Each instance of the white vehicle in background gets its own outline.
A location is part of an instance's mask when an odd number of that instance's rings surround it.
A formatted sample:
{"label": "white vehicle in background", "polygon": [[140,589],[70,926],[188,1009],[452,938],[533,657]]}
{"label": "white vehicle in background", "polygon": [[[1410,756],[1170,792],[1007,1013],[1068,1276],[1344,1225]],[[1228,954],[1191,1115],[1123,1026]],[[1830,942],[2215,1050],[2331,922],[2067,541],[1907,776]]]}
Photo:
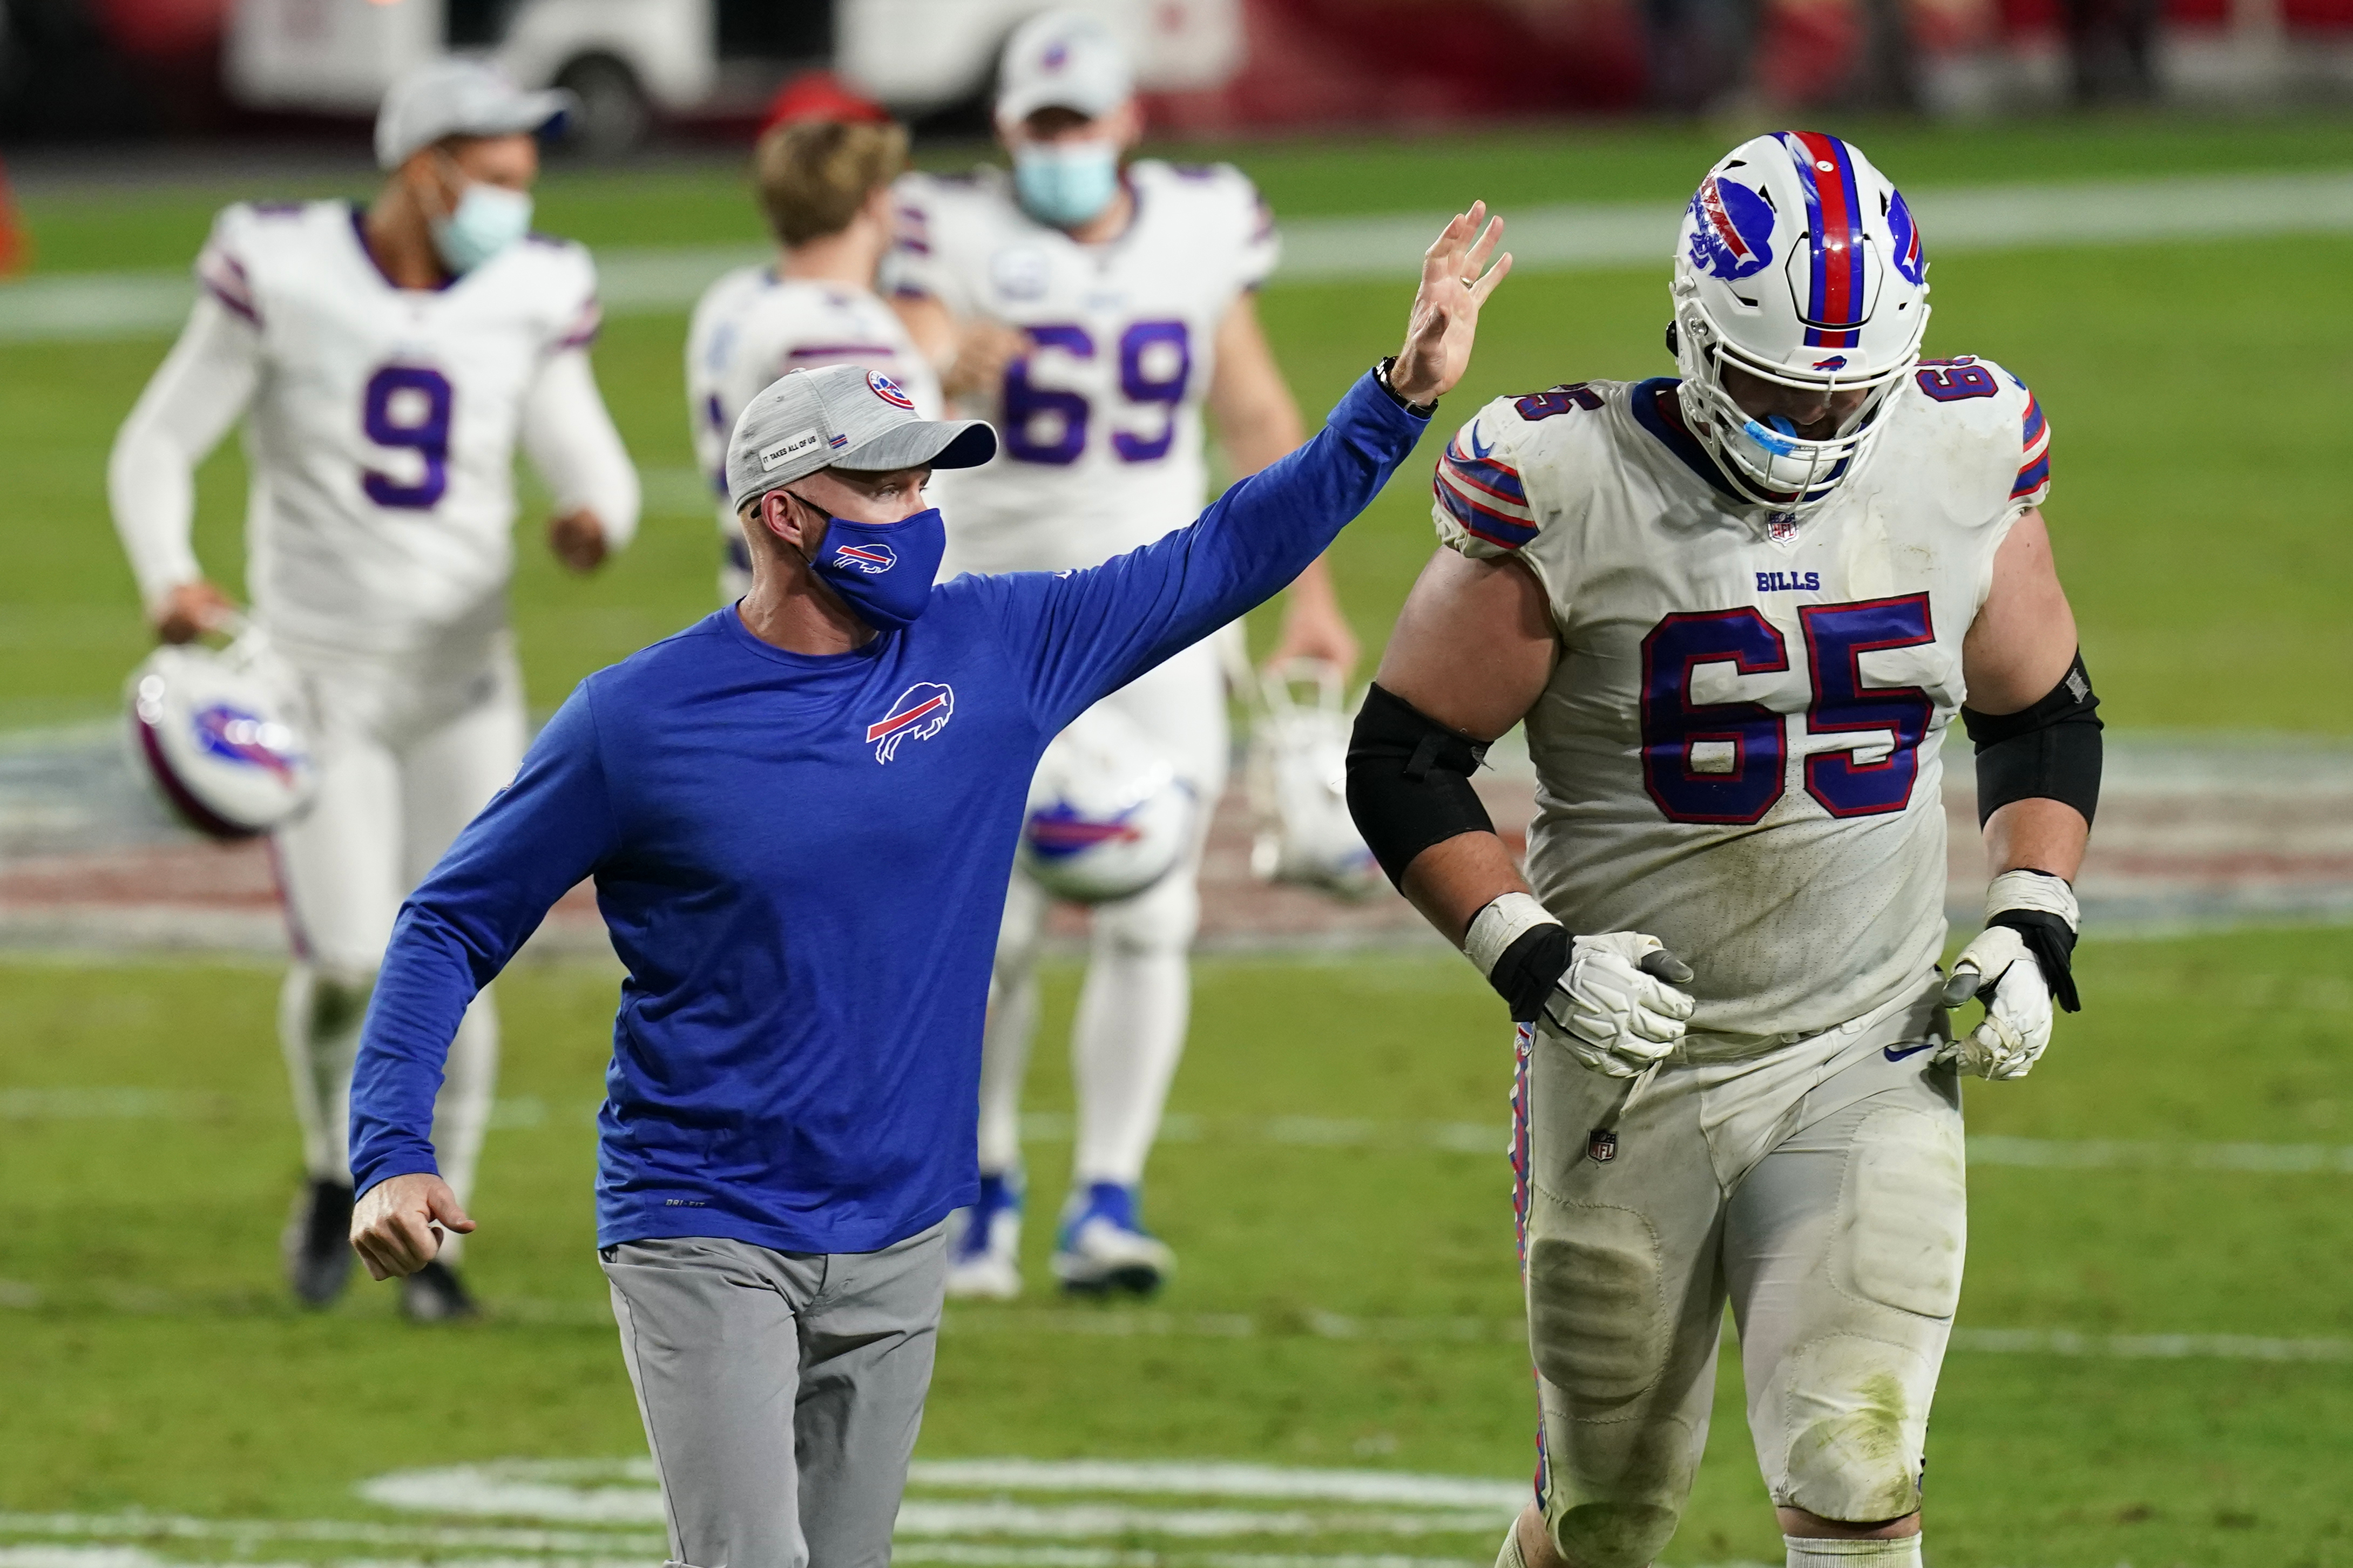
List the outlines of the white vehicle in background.
{"label": "white vehicle in background", "polygon": [[577,94],[583,106],[570,134],[593,155],[624,152],[643,141],[655,117],[754,116],[780,80],[792,70],[828,64],[833,50],[834,0],[234,0],[224,53],[224,79],[231,98],[251,108],[372,117],[389,83],[416,65],[447,52],[487,55],[526,89],[562,86]]}
{"label": "white vehicle in background", "polygon": [[837,9],[835,68],[854,85],[903,114],[917,115],[984,99],[1006,38],[1027,17],[1051,7],[1092,12],[1121,37],[1134,65],[1136,84],[1145,91],[1195,90],[1221,86],[1238,72],[1246,56],[1241,0],[841,0]]}
{"label": "white vehicle in background", "polygon": [[[592,155],[622,153],[642,142],[656,118],[753,117],[786,75],[828,65],[890,107],[913,116],[981,100],[1006,36],[1050,0],[233,0],[224,53],[224,81],[234,100],[255,109],[371,116],[390,81],[421,61],[448,52],[489,55],[524,88],[566,87],[583,104],[572,135]],[[1155,91],[1212,87],[1230,78],[1243,58],[1240,0],[1077,0],[1131,40],[1141,86]]]}

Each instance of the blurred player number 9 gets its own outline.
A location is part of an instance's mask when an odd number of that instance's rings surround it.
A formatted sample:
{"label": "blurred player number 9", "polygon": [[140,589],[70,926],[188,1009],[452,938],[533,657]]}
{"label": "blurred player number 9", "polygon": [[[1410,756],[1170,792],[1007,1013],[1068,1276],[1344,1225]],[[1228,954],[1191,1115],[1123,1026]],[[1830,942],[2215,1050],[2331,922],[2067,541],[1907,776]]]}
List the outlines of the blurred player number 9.
{"label": "blurred player number 9", "polygon": [[363,471],[364,492],[377,505],[390,509],[427,510],[438,504],[448,487],[448,459],[453,398],[452,385],[441,372],[428,367],[396,364],[380,367],[365,384],[362,424],[368,439],[382,447],[413,450],[422,460],[422,473],[411,483],[372,468]]}
{"label": "blurred player number 9", "polygon": [[[1050,322],[1025,328],[1038,353],[1011,363],[1005,375],[1002,413],[1006,454],[1016,461],[1064,466],[1078,461],[1087,444],[1092,409],[1083,393],[1036,384],[1031,378],[1034,360],[1050,352],[1080,360],[1092,360],[1098,352],[1093,337],[1083,325]],[[1121,460],[1134,464],[1159,460],[1170,451],[1192,371],[1187,324],[1180,320],[1135,321],[1122,333],[1117,345],[1120,392],[1129,404],[1164,410],[1158,431],[1148,435],[1118,428],[1111,432],[1111,447]]]}
{"label": "blurred player number 9", "polygon": [[[1742,676],[1788,671],[1790,660],[1783,634],[1754,607],[1666,616],[1644,639],[1641,724],[1643,777],[1647,792],[1670,821],[1717,824],[1755,824],[1785,793],[1786,716],[1762,702],[1692,703],[1692,674],[1700,665],[1729,663]],[[1860,658],[1863,653],[1922,646],[1934,640],[1928,597],[1915,595],[1852,604],[1804,605],[1799,608],[1810,669],[1809,734],[1855,734],[1855,749],[1819,752],[1806,757],[1805,789],[1831,816],[1842,818],[1898,812],[1907,805],[1917,773],[1917,752],[1934,718],[1934,701],[1916,686],[1863,686]],[[1864,763],[1856,753],[1890,743],[1883,758]]]}

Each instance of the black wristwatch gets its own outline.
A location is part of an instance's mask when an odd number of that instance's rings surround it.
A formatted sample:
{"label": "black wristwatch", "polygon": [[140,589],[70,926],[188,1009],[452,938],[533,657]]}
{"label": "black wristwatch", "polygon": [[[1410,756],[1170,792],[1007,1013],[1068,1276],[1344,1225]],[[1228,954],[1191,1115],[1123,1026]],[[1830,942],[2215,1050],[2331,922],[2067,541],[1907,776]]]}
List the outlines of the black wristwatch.
{"label": "black wristwatch", "polygon": [[1426,404],[1416,404],[1408,400],[1394,385],[1391,377],[1398,356],[1384,357],[1375,367],[1374,374],[1377,384],[1386,394],[1410,416],[1426,419],[1433,416],[1439,405],[1438,400],[1434,399]]}

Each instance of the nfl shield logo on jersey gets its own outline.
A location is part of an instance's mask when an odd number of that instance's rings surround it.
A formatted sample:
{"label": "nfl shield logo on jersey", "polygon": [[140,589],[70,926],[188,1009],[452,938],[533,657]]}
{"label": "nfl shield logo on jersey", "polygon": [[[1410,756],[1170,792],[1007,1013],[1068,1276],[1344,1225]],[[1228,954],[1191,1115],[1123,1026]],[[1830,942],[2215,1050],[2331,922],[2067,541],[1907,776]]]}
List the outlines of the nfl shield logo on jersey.
{"label": "nfl shield logo on jersey", "polygon": [[1596,1128],[1588,1134],[1588,1157],[1595,1163],[1605,1163],[1614,1160],[1618,1147],[1618,1138],[1614,1129]]}
{"label": "nfl shield logo on jersey", "polygon": [[1776,512],[1767,519],[1767,531],[1770,542],[1777,544],[1785,544],[1795,541],[1799,536],[1800,521],[1795,514],[1785,512]]}

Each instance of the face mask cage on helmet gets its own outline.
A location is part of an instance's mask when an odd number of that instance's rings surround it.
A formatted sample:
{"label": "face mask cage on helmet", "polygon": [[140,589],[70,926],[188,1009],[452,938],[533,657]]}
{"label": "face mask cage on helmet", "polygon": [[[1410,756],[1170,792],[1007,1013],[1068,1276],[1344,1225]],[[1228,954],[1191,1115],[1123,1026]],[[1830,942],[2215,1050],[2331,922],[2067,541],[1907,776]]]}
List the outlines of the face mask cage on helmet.
{"label": "face mask cage on helmet", "polygon": [[[1694,290],[1679,290],[1676,313],[1677,353],[1682,378],[1678,397],[1692,431],[1717,461],[1727,481],[1748,501],[1796,515],[1810,511],[1826,502],[1859,463],[1878,434],[1888,400],[1915,367],[1928,311],[1924,300],[1903,353],[1877,370],[1851,374],[1797,372],[1744,351],[1722,331]],[[1726,365],[1777,386],[1828,395],[1862,390],[1866,395],[1830,437],[1815,439],[1798,435],[1786,419],[1751,416],[1723,384]]]}

